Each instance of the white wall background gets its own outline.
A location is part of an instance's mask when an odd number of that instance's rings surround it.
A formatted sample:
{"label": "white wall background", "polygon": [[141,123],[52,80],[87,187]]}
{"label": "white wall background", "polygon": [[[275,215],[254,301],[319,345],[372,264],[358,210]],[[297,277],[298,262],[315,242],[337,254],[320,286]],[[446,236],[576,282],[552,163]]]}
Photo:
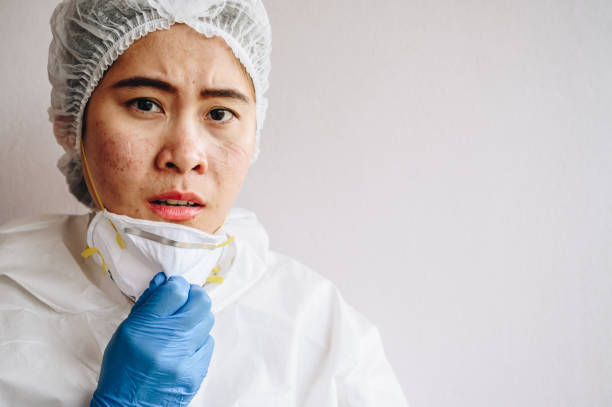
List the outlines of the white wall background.
{"label": "white wall background", "polygon": [[[267,228],[274,248],[298,258],[335,282],[348,300],[380,328],[390,360],[412,406],[611,406],[612,398],[612,3],[608,0],[433,0],[315,0],[303,1],[267,0],[274,36],[271,106],[264,134],[261,160],[254,166],[238,204],[256,211]],[[46,117],[49,89],[46,77],[46,51],[50,38],[48,22],[55,0],[0,1],[0,77],[1,187],[0,221],[43,212],[83,212],[82,208],[71,198],[55,165],[61,149],[54,144]]]}

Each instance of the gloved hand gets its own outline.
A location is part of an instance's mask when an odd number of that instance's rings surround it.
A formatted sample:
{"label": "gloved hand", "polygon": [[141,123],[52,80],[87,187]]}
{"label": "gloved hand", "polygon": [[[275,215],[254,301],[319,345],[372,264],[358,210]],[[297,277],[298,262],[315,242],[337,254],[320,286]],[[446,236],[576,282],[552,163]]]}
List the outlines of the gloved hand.
{"label": "gloved hand", "polygon": [[202,287],[191,285],[181,276],[172,276],[166,281],[165,273],[159,273],[152,280],[149,287],[141,296],[133,307],[129,315],[120,325],[109,342],[104,353],[99,381],[90,406],[95,407],[127,406],[132,407],[153,406],[160,407],[186,406],[196,394],[207,372],[214,346],[213,338],[209,334],[214,321],[209,297]]}

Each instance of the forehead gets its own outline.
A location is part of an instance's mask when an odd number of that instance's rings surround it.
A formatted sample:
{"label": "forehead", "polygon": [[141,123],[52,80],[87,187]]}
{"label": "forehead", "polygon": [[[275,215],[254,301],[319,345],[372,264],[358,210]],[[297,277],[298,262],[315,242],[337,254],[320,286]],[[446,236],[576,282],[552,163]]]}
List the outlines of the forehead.
{"label": "forehead", "polygon": [[251,78],[226,42],[220,37],[209,38],[197,32],[185,24],[175,24],[169,29],[155,31],[136,41],[119,57],[105,76],[115,80],[131,76],[145,76],[163,78],[168,80],[178,87],[192,85],[197,85],[203,87],[224,85],[240,88],[246,93],[254,94]]}

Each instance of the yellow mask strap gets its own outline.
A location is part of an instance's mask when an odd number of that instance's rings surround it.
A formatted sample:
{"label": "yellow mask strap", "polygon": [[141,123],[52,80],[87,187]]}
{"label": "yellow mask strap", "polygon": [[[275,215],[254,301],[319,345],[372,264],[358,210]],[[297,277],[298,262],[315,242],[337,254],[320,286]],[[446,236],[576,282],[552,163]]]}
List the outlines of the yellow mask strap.
{"label": "yellow mask strap", "polygon": [[[90,173],[85,153],[84,146],[82,138],[80,142],[80,147],[83,165],[83,169],[86,176],[92,188],[98,205],[103,212],[105,209],[94,183]],[[120,235],[118,230],[110,219],[107,218],[112,227],[116,233],[116,239],[119,246],[123,249],[125,248],[125,243]]]}
{"label": "yellow mask strap", "polygon": [[122,238],[118,230],[114,224],[113,223],[111,219],[107,218],[106,218],[109,222],[113,229],[115,230],[116,234],[116,240],[118,244],[121,249],[125,249],[125,243]]}
{"label": "yellow mask strap", "polygon": [[99,255],[100,259],[101,259],[103,271],[107,272],[108,271],[108,267],[101,253],[98,249],[89,247],[85,247],[87,248],[81,252],[81,256],[86,259],[90,257],[95,254]]}
{"label": "yellow mask strap", "polygon": [[81,138],[80,147],[84,172],[93,190],[95,197],[97,203],[101,210],[105,209],[100,197],[98,193],[90,173],[85,153],[84,146],[84,145]]}
{"label": "yellow mask strap", "polygon": [[226,241],[222,243],[217,245],[215,248],[220,248],[225,246],[231,243],[235,240],[235,236],[231,236],[231,237],[226,240]]}
{"label": "yellow mask strap", "polygon": [[218,274],[222,267],[218,266],[211,270],[211,274],[207,277],[206,283],[214,283],[221,284],[225,281],[223,276],[219,276]]}
{"label": "yellow mask strap", "polygon": [[[221,271],[222,267],[218,265],[212,269],[210,275],[206,278],[206,283],[212,283],[223,284],[224,280],[224,277],[217,274]],[[235,236],[232,236],[224,242],[216,246],[216,248],[220,248],[229,244],[235,240]]]}

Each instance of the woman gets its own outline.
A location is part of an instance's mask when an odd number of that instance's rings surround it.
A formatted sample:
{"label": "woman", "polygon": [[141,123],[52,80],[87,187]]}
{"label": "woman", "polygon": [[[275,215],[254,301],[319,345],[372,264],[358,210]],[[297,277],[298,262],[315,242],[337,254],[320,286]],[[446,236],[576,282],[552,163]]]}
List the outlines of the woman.
{"label": "woman", "polygon": [[405,400],[384,355],[377,330],[342,300],[332,284],[292,259],[270,251],[266,233],[251,212],[231,209],[251,163],[256,159],[267,103],[265,96],[270,65],[270,26],[261,1],[66,0],[58,6],[51,20],[53,35],[49,59],[49,76],[53,87],[50,114],[57,140],[67,150],[59,165],[76,197],[94,210],[90,216],[49,217],[2,228],[0,302],[3,320],[0,401],[2,405],[181,406],[404,406]]}

